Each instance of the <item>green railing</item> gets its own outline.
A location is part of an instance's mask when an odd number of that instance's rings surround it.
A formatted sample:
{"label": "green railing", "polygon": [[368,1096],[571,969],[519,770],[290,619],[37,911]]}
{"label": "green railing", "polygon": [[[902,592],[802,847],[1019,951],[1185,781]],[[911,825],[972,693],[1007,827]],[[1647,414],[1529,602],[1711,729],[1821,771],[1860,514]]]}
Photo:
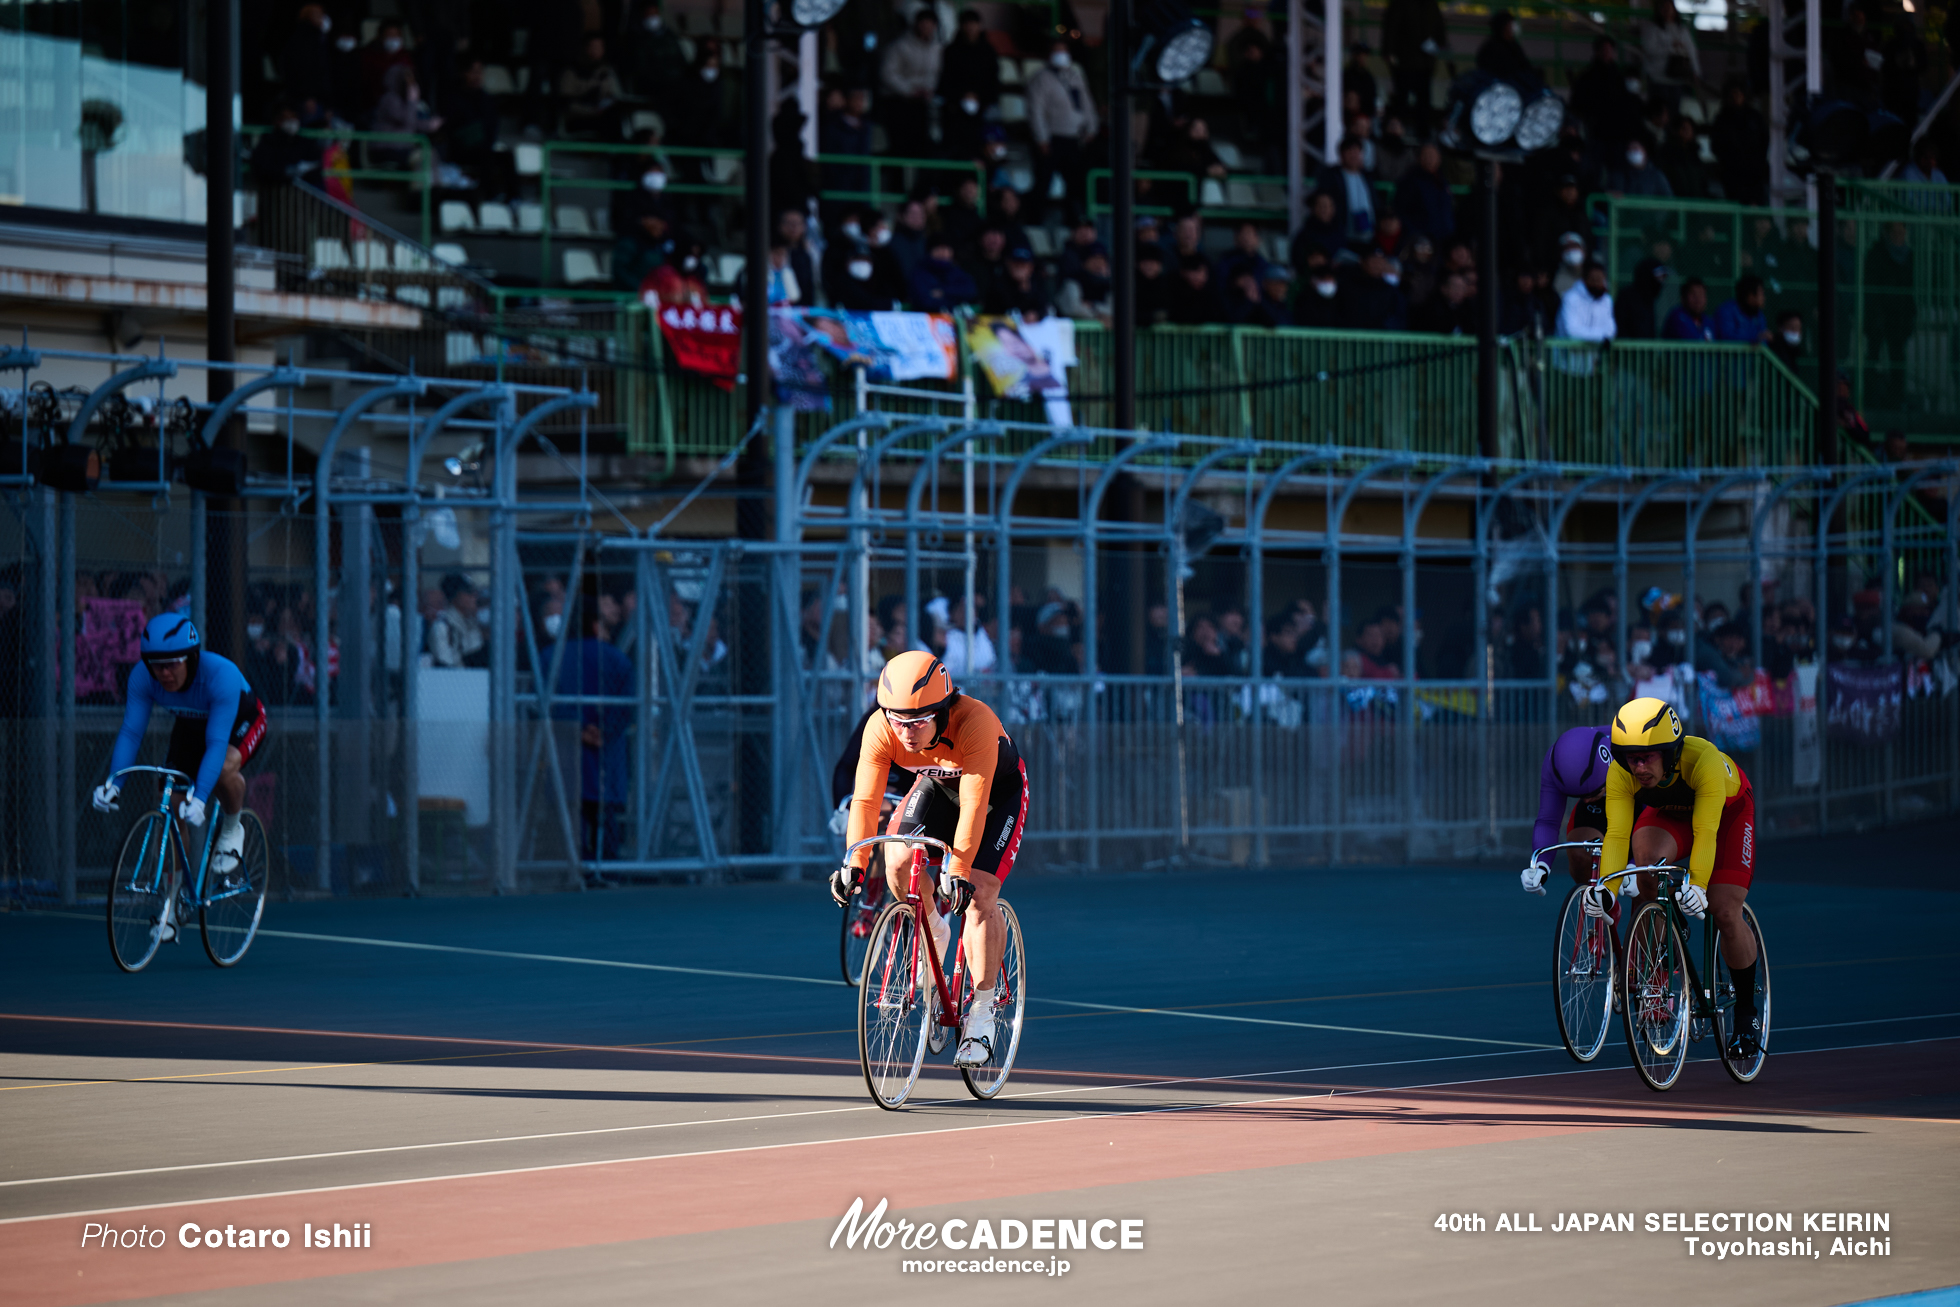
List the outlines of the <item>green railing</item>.
{"label": "green railing", "polygon": [[[552,164],[554,156],[643,157],[650,155],[671,165],[672,159],[729,159],[739,164],[743,156],[740,150],[662,145],[649,150],[645,145],[566,141],[552,141],[542,144],[539,183],[541,219],[538,272],[539,285],[556,287],[560,280],[552,261],[553,230],[555,225],[554,193],[570,190],[613,193],[637,189],[641,184],[638,178],[556,176]],[[697,195],[738,198],[743,192],[738,166],[736,179],[726,182],[691,182],[670,180],[663,193],[673,195]]]}
{"label": "green railing", "polygon": [[818,154],[815,158],[817,166],[832,165],[869,167],[871,171],[871,188],[867,191],[820,189],[819,194],[824,201],[841,201],[880,206],[905,199],[909,191],[902,177],[896,190],[884,186],[884,177],[892,170],[916,169],[927,172],[972,175],[978,183],[983,214],[986,191],[985,169],[976,163],[952,160],[883,156]]}
{"label": "green railing", "polygon": [[1808,464],[1813,461],[1817,401],[1813,391],[1764,348],[1746,345],[1640,341],[1592,343],[1554,339],[1535,346],[1513,339],[1509,349],[1512,375],[1518,379],[1518,434],[1526,446],[1514,452],[1568,461],[1622,465],[1639,469]]}
{"label": "green railing", "polygon": [[[350,181],[392,181],[406,183],[418,192],[420,219],[420,242],[425,248],[433,242],[432,197],[435,187],[435,168],[439,159],[432,138],[425,134],[326,130],[302,130],[298,135],[303,139],[337,142],[354,147],[369,145],[409,145],[417,148],[409,166],[400,168],[357,166],[331,173],[326,171],[304,179],[324,189],[329,178],[337,176]],[[248,152],[251,145],[274,129],[260,125],[240,128],[239,136]]]}
{"label": "green railing", "polygon": [[[1839,216],[1837,286],[1838,365],[1851,376],[1854,400],[1874,430],[1901,429],[1915,436],[1960,434],[1960,201],[1960,189],[1859,182],[1850,186]],[[1626,285],[1636,262],[1651,255],[1663,259],[1672,273],[1658,308],[1662,316],[1674,306],[1683,279],[1697,275],[1708,283],[1710,311],[1732,295],[1736,278],[1751,272],[1765,279],[1767,314],[1793,309],[1804,315],[1806,346],[1816,340],[1818,296],[1816,232],[1799,239],[1791,224],[1813,222],[1807,210],[1752,208],[1718,202],[1594,196],[1602,245],[1615,291]],[[1920,207],[1941,200],[1952,205],[1943,213]]]}

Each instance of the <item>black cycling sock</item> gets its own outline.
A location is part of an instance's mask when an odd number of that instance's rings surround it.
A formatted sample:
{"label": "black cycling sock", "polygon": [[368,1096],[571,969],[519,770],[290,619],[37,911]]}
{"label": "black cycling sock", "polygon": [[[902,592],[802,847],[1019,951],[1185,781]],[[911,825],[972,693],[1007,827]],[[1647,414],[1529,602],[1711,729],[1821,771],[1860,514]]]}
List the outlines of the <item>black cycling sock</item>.
{"label": "black cycling sock", "polygon": [[1752,1014],[1756,1011],[1755,990],[1757,964],[1753,963],[1745,967],[1731,967],[1731,973],[1735,997],[1735,1008],[1737,1015]]}

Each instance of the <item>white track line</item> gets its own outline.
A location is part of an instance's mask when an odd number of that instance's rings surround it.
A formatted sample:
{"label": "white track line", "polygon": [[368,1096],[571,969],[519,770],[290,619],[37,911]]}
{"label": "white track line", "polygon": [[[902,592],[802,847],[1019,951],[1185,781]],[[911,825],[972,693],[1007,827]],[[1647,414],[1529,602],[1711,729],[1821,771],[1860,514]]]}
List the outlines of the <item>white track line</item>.
{"label": "white track line", "polygon": [[[294,1162],[473,1146],[481,1146],[690,1127],[871,1111],[874,1105],[865,1104],[841,1108],[808,1110],[724,1118],[638,1124],[626,1126],[390,1146],[164,1166],[0,1181],[0,1188],[17,1187]],[[1512,1056],[1539,1050],[1511,1050],[1503,1052],[1374,1063],[1349,1064],[1208,1077],[1182,1077],[1162,1080],[1036,1090],[1003,1096],[1017,1100],[1167,1086],[1224,1083],[1240,1080],[1258,1080],[1380,1066],[1412,1065],[1480,1058]],[[912,1106],[925,1107],[965,1101],[963,1099],[925,1100]]]}
{"label": "white track line", "polygon": [[[1332,1097],[1332,1093],[1275,1096],[1268,1098],[1159,1106],[1021,1121],[995,1122],[930,1130],[692,1151],[444,1175],[170,1201],[129,1206],[0,1218],[0,1225],[309,1195],[455,1180],[484,1178],[582,1168],[844,1144],[864,1144],[890,1139],[951,1134],[1169,1113],[1311,1101]],[[1346,1095],[1392,1094],[1413,1089],[1428,1089],[1503,1082],[1515,1079],[1545,1078],[1544,1076],[1495,1077],[1407,1086],[1388,1086],[1346,1091]],[[1935,1038],[1804,1050],[1800,1053],[1818,1053],[1948,1041]],[[1543,1074],[1564,1075],[1620,1068],[1591,1067]]]}
{"label": "white track line", "polygon": [[1054,1005],[1105,1012],[1176,1017],[1225,1022],[1391,1036],[1404,1038],[1482,1044],[1536,1051],[1561,1051],[1561,1046],[1515,1041],[1371,1028],[1259,1018],[1194,1011],[1134,1007],[1065,1000],[1030,998],[1030,1002],[1044,1002]]}

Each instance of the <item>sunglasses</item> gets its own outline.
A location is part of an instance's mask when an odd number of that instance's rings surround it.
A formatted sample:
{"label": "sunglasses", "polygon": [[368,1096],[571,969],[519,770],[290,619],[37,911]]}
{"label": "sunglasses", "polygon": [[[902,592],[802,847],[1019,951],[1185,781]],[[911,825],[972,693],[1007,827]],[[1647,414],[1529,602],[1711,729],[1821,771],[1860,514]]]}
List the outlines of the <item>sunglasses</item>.
{"label": "sunglasses", "polygon": [[187,654],[171,658],[148,658],[144,660],[147,666],[153,669],[159,669],[185,665],[188,660]]}
{"label": "sunglasses", "polygon": [[886,717],[891,726],[897,729],[917,728],[931,725],[935,720],[935,715],[930,713],[918,716],[897,716],[890,710],[886,710]]}

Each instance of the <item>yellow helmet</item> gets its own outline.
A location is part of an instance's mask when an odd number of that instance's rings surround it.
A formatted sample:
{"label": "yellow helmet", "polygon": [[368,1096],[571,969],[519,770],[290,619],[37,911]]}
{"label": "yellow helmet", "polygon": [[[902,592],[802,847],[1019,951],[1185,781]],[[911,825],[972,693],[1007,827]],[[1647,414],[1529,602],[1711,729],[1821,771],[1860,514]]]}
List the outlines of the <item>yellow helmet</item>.
{"label": "yellow helmet", "polygon": [[1633,754],[1657,750],[1661,756],[1665,783],[1671,781],[1677,769],[1686,732],[1679,716],[1671,705],[1659,698],[1646,697],[1628,701],[1614,716],[1611,735],[1611,750],[1615,760],[1625,767]]}
{"label": "yellow helmet", "polygon": [[880,707],[889,711],[911,714],[935,712],[950,706],[950,702],[957,694],[944,663],[927,651],[907,651],[890,660],[881,672],[878,685],[877,700]]}

